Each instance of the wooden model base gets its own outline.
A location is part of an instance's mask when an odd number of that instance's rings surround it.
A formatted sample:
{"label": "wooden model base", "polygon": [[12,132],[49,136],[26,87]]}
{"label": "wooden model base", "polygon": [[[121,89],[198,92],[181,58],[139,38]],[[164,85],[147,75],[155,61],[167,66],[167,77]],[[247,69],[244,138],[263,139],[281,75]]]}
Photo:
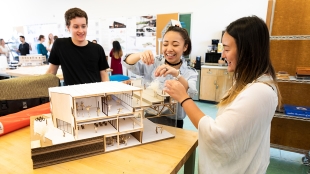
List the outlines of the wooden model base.
{"label": "wooden model base", "polygon": [[[155,124],[147,119],[143,119],[144,129],[145,130],[136,132],[131,132],[125,135],[116,135],[111,137],[111,135],[107,136],[103,135],[95,136],[88,138],[76,140],[69,134],[65,134],[63,138],[67,139],[65,143],[59,143],[59,140],[55,141],[51,140],[46,136],[42,137],[39,133],[36,133],[39,124],[35,124],[35,119],[30,119],[33,120],[30,125],[31,127],[31,151],[33,163],[33,168],[39,168],[56,164],[74,160],[104,153],[121,149],[157,141],[172,138],[175,136],[169,132],[165,130],[165,126],[160,125],[161,129],[162,130],[158,131],[158,125]],[[46,119],[41,122],[45,123],[52,122],[49,114],[45,115],[37,116]],[[98,126],[98,134],[100,129],[105,127],[104,123],[102,126]],[[89,129],[93,130],[94,134],[97,134],[97,129],[96,131],[88,125]],[[139,137],[142,136],[142,140],[143,141],[139,142]],[[85,129],[87,132],[87,125]]]}

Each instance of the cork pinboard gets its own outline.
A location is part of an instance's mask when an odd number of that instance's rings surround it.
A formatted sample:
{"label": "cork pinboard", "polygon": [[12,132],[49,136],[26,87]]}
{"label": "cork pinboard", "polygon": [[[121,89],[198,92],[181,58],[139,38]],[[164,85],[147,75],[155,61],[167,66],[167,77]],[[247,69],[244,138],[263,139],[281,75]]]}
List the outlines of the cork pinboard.
{"label": "cork pinboard", "polygon": [[[162,37],[161,34],[162,31],[167,24],[171,19],[178,20],[179,20],[179,14],[177,13],[173,13],[169,14],[158,14],[157,16],[156,31],[157,31],[156,34],[156,48],[158,48],[159,44],[158,46],[158,39]],[[158,53],[158,50],[156,50],[156,53],[159,54],[161,53]]]}
{"label": "cork pinboard", "polygon": [[272,29],[272,36],[285,35],[310,35],[310,5],[309,0],[276,0],[275,7],[273,22]]}
{"label": "cork pinboard", "polygon": [[310,62],[309,60],[310,52],[309,48],[310,44],[310,40],[271,40],[270,45],[270,54],[272,62],[276,72],[280,71],[284,71],[288,72],[291,76],[294,76],[296,72],[296,67],[301,66],[306,66],[310,67]]}
{"label": "cork pinboard", "polygon": [[[310,106],[310,100],[309,96],[310,92],[310,85],[308,84],[294,83],[280,82],[282,83],[277,83],[279,84],[279,88],[282,96],[282,104],[286,104],[300,106]],[[310,130],[310,127],[309,128]]]}

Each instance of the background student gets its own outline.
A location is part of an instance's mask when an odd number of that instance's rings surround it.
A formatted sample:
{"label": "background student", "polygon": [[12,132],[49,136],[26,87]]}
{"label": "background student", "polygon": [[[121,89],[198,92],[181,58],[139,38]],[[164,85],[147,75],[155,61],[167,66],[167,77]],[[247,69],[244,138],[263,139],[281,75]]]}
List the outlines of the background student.
{"label": "background student", "polygon": [[48,36],[48,43],[47,48],[48,54],[49,56],[54,42],[54,37],[52,33],[51,32]]}
{"label": "background student", "polygon": [[10,63],[9,53],[9,49],[6,45],[4,40],[2,39],[0,39],[0,56],[5,56],[7,59],[7,63]]}
{"label": "background student", "polygon": [[44,35],[40,35],[38,39],[40,43],[38,44],[37,45],[37,50],[38,54],[41,54],[47,57],[46,58],[48,61],[48,53],[47,55],[48,52],[46,48],[43,44],[45,42],[45,38]]}
{"label": "background student", "polygon": [[117,41],[113,41],[112,46],[114,47],[111,50],[109,56],[110,54],[111,60],[111,68],[113,71],[112,70],[112,75],[119,74],[123,74],[121,60],[123,59],[121,59],[123,55],[123,53],[120,43]]}
{"label": "background student", "polygon": [[31,53],[29,52],[33,50],[32,49],[31,45],[26,42],[25,43],[25,38],[24,36],[20,36],[20,40],[21,44],[20,43],[18,50],[17,48],[17,52],[21,53],[19,54],[24,56],[26,55]]}
{"label": "background student", "polygon": [[71,8],[65,12],[65,18],[66,26],[71,34],[71,37],[67,38],[59,38],[55,40],[51,53],[49,60],[50,64],[49,68],[46,73],[56,74],[60,64],[61,66],[64,78],[65,85],[70,85],[90,83],[105,81],[109,81],[108,73],[106,71],[109,67],[105,57],[106,57],[105,53],[103,49],[100,45],[90,42],[86,39],[88,24],[88,17],[85,11],[78,8]]}

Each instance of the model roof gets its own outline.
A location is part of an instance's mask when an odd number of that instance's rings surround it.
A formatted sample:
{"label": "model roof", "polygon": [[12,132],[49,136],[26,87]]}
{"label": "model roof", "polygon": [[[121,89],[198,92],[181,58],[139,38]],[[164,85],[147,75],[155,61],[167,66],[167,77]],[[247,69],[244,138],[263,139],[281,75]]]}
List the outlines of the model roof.
{"label": "model roof", "polygon": [[55,87],[49,88],[49,92],[54,93],[60,93],[67,94],[73,97],[77,97],[90,96],[111,93],[122,93],[142,90],[142,88],[137,87],[125,84],[121,82],[110,81],[108,82],[102,82],[85,84],[73,85],[69,86]]}

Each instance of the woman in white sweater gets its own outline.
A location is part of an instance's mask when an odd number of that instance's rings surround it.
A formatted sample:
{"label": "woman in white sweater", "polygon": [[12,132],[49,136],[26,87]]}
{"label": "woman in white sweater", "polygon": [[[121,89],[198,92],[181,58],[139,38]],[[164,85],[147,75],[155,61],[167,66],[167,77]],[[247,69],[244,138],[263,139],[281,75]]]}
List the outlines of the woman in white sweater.
{"label": "woman in white sweater", "polygon": [[5,45],[5,41],[2,39],[0,39],[0,56],[5,56],[7,59],[8,64],[10,62],[9,57],[9,48]]}
{"label": "woman in white sweater", "polygon": [[52,48],[54,41],[54,37],[52,33],[51,32],[48,36],[48,44],[47,48],[46,48],[48,52],[48,56],[49,56],[52,49]]}
{"label": "woman in white sweater", "polygon": [[232,87],[222,99],[218,105],[219,109],[215,120],[202,112],[188,96],[183,86],[177,81],[171,80],[166,82],[166,92],[175,99],[180,102],[193,124],[198,128],[199,136],[199,173],[216,174],[245,174],[264,174],[269,164],[270,138],[270,132],[271,122],[277,106],[279,105],[280,97],[274,69],[271,63],[270,56],[269,32],[265,22],[256,16],[240,18],[228,25],[222,39],[224,50],[222,56],[228,63],[228,72],[234,72],[234,83]]}

